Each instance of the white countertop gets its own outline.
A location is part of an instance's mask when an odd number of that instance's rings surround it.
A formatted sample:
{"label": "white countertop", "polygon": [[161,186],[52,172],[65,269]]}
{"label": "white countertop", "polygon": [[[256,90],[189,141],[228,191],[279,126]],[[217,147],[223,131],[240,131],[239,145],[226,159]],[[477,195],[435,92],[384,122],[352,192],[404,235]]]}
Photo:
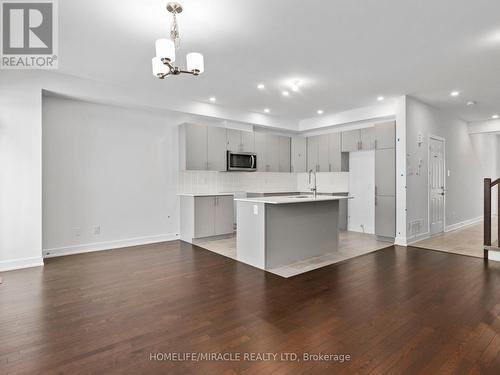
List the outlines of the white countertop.
{"label": "white countertop", "polygon": [[304,195],[294,196],[273,196],[267,197],[245,198],[235,198],[235,201],[250,202],[254,203],[277,204],[300,203],[317,202],[332,201],[346,199],[352,199],[352,196],[337,196],[319,195],[315,198],[311,195],[306,196]]}
{"label": "white countertop", "polygon": [[226,193],[182,193],[176,194],[179,196],[201,197],[214,196],[234,196],[234,193],[224,192]]}

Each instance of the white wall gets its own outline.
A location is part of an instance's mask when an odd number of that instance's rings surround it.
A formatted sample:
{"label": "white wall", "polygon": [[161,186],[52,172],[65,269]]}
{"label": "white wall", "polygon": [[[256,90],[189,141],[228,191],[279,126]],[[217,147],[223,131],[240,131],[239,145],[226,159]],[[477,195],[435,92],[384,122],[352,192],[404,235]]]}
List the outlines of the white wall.
{"label": "white wall", "polygon": [[[407,136],[406,140],[407,152],[407,225],[414,221],[422,220],[422,231],[408,236],[416,239],[421,235],[425,235],[428,230],[428,135],[436,135],[446,139],[446,170],[450,170],[450,176],[446,176],[446,225],[449,229],[471,220],[481,217],[483,208],[482,191],[482,180],[489,172],[485,170],[480,156],[476,151],[466,123],[411,97],[407,97]],[[418,146],[417,137],[420,132],[423,136],[423,143]]]}
{"label": "white wall", "polygon": [[[470,134],[474,149],[478,157],[481,166],[480,170],[482,174],[482,178],[490,178],[494,180],[499,177],[500,162],[499,136],[495,134],[482,133],[484,134]],[[492,213],[497,214],[498,209],[496,188],[493,189],[492,196]]]}
{"label": "white wall", "polygon": [[0,79],[0,271],[32,266],[42,265],[41,250],[42,237],[41,218],[42,214],[41,197],[41,91],[31,90],[33,83],[20,81],[14,85],[9,85]]}
{"label": "white wall", "polygon": [[[178,118],[174,115],[164,115],[150,112],[51,97],[43,97],[43,246],[44,256],[50,256],[174,239],[178,231],[177,175],[178,165]],[[95,226],[100,226],[100,234],[94,234]]]}

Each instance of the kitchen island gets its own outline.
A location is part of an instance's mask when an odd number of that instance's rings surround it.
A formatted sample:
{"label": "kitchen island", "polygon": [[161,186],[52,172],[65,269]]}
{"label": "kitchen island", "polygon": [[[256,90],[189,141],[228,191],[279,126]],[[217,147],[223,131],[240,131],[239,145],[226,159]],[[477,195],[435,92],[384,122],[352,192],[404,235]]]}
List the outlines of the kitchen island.
{"label": "kitchen island", "polygon": [[329,196],[319,195],[315,197],[311,195],[294,195],[292,196],[276,196],[252,198],[237,198],[237,240],[236,251],[238,260],[262,269],[269,269],[288,264],[337,250],[339,243],[339,201],[352,198],[347,196]]}

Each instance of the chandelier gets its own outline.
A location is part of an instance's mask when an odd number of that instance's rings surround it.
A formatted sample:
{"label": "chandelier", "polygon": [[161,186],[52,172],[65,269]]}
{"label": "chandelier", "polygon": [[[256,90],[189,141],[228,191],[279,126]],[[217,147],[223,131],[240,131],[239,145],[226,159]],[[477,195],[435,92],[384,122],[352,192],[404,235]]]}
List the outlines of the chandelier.
{"label": "chandelier", "polygon": [[186,56],[186,63],[187,67],[185,71],[179,67],[174,65],[176,54],[176,50],[180,48],[180,38],[179,29],[177,21],[177,15],[181,13],[183,9],[179,3],[173,2],[169,2],[167,5],[167,10],[173,15],[173,19],[170,31],[170,38],[164,38],[156,40],[155,44],[156,50],[156,57],[152,57],[152,65],[153,75],[161,79],[163,79],[170,75],[179,75],[183,73],[191,74],[196,76],[204,72],[204,59],[202,54],[195,52],[188,53]]}

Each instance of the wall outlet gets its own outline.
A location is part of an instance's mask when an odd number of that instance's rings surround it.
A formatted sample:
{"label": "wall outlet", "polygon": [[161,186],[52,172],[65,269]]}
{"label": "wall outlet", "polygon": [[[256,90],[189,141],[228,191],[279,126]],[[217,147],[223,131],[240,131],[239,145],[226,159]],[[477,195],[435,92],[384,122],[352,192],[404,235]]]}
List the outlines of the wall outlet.
{"label": "wall outlet", "polygon": [[101,226],[99,225],[95,226],[94,226],[93,230],[93,234],[96,235],[100,235],[101,233]]}
{"label": "wall outlet", "polygon": [[253,211],[254,215],[258,215],[258,205],[253,205]]}
{"label": "wall outlet", "polygon": [[77,237],[80,237],[81,235],[81,228],[79,227],[75,227],[71,230],[73,231],[73,235]]}

